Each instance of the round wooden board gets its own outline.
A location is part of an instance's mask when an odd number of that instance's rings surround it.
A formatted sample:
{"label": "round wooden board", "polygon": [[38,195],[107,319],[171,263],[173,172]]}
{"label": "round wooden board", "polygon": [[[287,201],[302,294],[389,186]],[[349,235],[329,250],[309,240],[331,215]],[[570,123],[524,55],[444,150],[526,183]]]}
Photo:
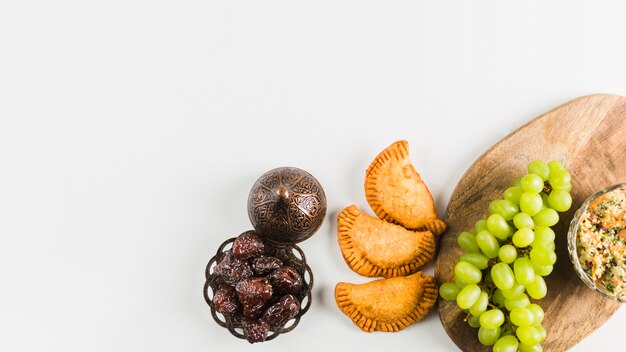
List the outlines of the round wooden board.
{"label": "round wooden board", "polygon": [[[569,102],[533,120],[515,131],[488,150],[467,170],[451,196],[445,217],[449,230],[441,237],[435,272],[438,284],[453,280],[453,268],[462,251],[455,240],[459,232],[472,229],[475,222],[488,214],[487,210],[489,201],[502,198],[503,191],[510,186],[514,179],[526,173],[527,164],[533,160],[560,160],[569,170],[572,176],[572,208],[561,216],[559,223],[555,226],[557,261],[554,271],[547,277],[548,295],[538,302],[545,310],[544,326],[549,335],[542,345],[545,351],[565,351],[579,342],[604,323],[620,307],[619,303],[603,297],[586,287],[577,276],[568,257],[566,235],[569,224],[575,211],[587,197],[605,186],[626,181],[626,97],[602,94],[582,97]],[[454,303],[440,299],[438,307],[443,327],[454,342],[462,351],[491,351],[491,347],[482,346],[477,340],[477,330],[470,327],[464,320],[466,316]]]}

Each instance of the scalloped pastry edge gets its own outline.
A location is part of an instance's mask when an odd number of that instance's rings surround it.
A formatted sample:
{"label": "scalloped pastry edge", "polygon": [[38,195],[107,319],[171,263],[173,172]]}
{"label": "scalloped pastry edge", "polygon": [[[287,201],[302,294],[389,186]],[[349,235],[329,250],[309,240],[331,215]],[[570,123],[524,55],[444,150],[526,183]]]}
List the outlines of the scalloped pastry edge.
{"label": "scalloped pastry edge", "polygon": [[[428,263],[433,259],[436,251],[436,244],[433,234],[429,231],[418,232],[409,230],[402,227],[402,229],[409,232],[413,232],[416,236],[420,236],[419,254],[415,261],[389,267],[382,267],[375,264],[369,260],[366,253],[353,240],[351,231],[358,220],[362,217],[367,216],[360,211],[356,205],[350,205],[344,209],[339,213],[337,221],[338,227],[338,240],[340,249],[343,257],[346,263],[352,270],[361,275],[368,277],[382,276],[386,278],[410,275],[416,272]],[[390,223],[380,220],[382,226],[401,226]]]}
{"label": "scalloped pastry edge", "polygon": [[[420,275],[420,282],[423,286],[422,294],[417,305],[402,318],[392,322],[386,322],[376,317],[369,317],[359,309],[359,307],[351,301],[350,288],[356,286],[366,285],[370,283],[360,285],[342,282],[338,283],[335,288],[335,296],[336,304],[343,313],[351,319],[353,323],[363,331],[370,333],[374,331],[391,332],[396,332],[402,330],[410,325],[423,319],[433,307],[437,299],[438,291],[433,277],[419,272],[412,275]],[[406,277],[397,278],[376,280],[377,281],[408,278]]]}
{"label": "scalloped pastry edge", "polygon": [[[385,211],[380,203],[376,195],[378,193],[377,184],[377,173],[389,160],[406,161],[413,167],[409,159],[408,143],[405,139],[395,142],[386,148],[377,155],[368,167],[366,171],[365,182],[365,192],[367,201],[375,213],[380,219],[400,225],[405,226],[398,221],[390,214]],[[411,228],[411,230],[427,230],[435,235],[439,235],[446,231],[447,226],[443,221],[439,219],[435,213],[433,217],[424,218],[423,223],[415,228]],[[420,181],[423,183],[434,208],[434,203],[432,195],[430,191],[417,171],[416,172]]]}

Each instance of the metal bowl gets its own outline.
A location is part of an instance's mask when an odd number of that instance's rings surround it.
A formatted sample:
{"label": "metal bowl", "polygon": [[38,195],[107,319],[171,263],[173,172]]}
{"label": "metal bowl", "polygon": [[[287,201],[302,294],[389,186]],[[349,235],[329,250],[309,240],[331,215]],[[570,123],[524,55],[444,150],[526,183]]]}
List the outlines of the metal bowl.
{"label": "metal bowl", "polygon": [[[284,265],[288,265],[296,269],[303,279],[303,286],[300,292],[297,296],[301,303],[301,307],[300,311],[297,315],[280,326],[271,327],[265,341],[271,340],[275,338],[279,335],[293,330],[298,324],[301,318],[309,310],[312,300],[313,274],[311,268],[307,265],[304,253],[297,245],[290,245],[280,246],[265,242],[267,250],[267,254],[278,258],[282,260]],[[213,298],[221,283],[219,277],[214,272],[215,267],[227,250],[232,249],[232,244],[236,238],[231,238],[222,243],[216,253],[208,262],[205,273],[206,281],[203,290],[205,300],[209,306],[214,320],[221,326],[226,328],[233,335],[241,339],[245,339],[242,326],[244,320],[243,316],[226,316],[216,311],[213,301]]]}
{"label": "metal bowl", "polygon": [[596,292],[606,297],[622,303],[626,303],[626,297],[622,298],[618,298],[608,291],[604,285],[600,284],[595,284],[593,280],[590,276],[584,269],[578,258],[577,247],[577,234],[580,221],[583,215],[589,207],[590,204],[601,196],[620,187],[626,187],[626,183],[621,183],[607,187],[595,193],[584,201],[581,207],[577,210],[570,224],[567,237],[568,245],[568,251],[570,259],[574,266],[575,271],[580,278],[585,284]]}

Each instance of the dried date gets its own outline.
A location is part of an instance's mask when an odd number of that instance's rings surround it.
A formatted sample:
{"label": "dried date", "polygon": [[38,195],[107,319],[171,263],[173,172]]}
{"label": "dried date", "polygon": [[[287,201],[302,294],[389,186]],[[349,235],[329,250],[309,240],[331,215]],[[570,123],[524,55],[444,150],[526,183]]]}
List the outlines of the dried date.
{"label": "dried date", "polygon": [[291,295],[285,295],[278,301],[266,309],[261,318],[261,320],[266,322],[272,326],[277,326],[281,325],[285,323],[290,319],[294,317],[299,313],[300,309],[300,302],[295,296]]}
{"label": "dried date", "polygon": [[213,298],[213,302],[217,311],[225,315],[234,315],[239,309],[241,305],[237,299],[236,295],[235,290],[232,286],[225,285],[221,285],[215,293]]}
{"label": "dried date", "polygon": [[275,257],[262,255],[252,259],[251,262],[251,266],[253,270],[256,275],[265,275],[276,269],[280,268],[284,264],[281,260]]}
{"label": "dried date", "polygon": [[288,266],[284,266],[275,270],[268,275],[268,279],[270,280],[271,284],[276,292],[280,294],[298,294],[303,286],[303,280],[301,275],[292,267]]}
{"label": "dried date", "polygon": [[240,281],[247,278],[252,276],[253,274],[252,270],[248,264],[248,263],[239,259],[234,256],[231,251],[226,251],[218,263],[215,268],[215,272],[221,277],[223,281],[230,285],[236,285]]}
{"label": "dried date", "polygon": [[273,293],[273,289],[268,279],[264,278],[249,278],[239,282],[235,287],[236,292],[240,302],[250,304],[254,304],[260,302],[265,302],[271,298]]}
{"label": "dried date", "polygon": [[247,231],[238,236],[234,241],[232,250],[235,257],[242,260],[246,260],[255,256],[263,254],[266,250],[265,245],[262,240],[260,236],[254,231]]}
{"label": "dried date", "polygon": [[243,314],[245,318],[250,319],[259,319],[262,315],[264,312],[266,306],[266,302],[260,302],[252,304],[244,303],[243,306]]}
{"label": "dried date", "polygon": [[252,343],[263,342],[266,338],[270,327],[268,323],[263,321],[255,320],[245,320],[242,326],[244,334],[248,342]]}

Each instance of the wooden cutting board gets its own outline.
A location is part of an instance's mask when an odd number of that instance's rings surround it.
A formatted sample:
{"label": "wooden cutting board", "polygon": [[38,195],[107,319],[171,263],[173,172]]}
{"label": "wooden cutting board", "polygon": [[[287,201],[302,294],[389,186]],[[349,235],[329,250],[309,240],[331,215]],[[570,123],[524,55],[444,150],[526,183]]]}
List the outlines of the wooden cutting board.
{"label": "wooden cutting board", "polygon": [[[452,280],[454,266],[462,252],[456,241],[459,232],[473,228],[474,222],[486,216],[489,202],[494,199],[502,199],[502,192],[510,186],[514,179],[526,173],[527,164],[533,160],[561,160],[572,174],[572,209],[561,215],[559,223],[555,226],[557,261],[554,271],[547,277],[548,295],[538,302],[545,310],[544,324],[549,336],[543,344],[544,351],[566,351],[602,325],[621,305],[601,296],[585,286],[577,276],[568,257],[566,236],[568,227],[575,211],[588,196],[608,185],[626,181],[626,97],[600,94],[582,97],[569,102],[531,121],[518,129],[486,151],[465,173],[451,196],[445,216],[449,228],[441,238],[435,273],[438,284]],[[484,347],[477,340],[477,329],[470,328],[464,320],[466,315],[453,303],[440,299],[438,306],[440,318],[447,333],[462,351],[491,351],[491,347]]]}

